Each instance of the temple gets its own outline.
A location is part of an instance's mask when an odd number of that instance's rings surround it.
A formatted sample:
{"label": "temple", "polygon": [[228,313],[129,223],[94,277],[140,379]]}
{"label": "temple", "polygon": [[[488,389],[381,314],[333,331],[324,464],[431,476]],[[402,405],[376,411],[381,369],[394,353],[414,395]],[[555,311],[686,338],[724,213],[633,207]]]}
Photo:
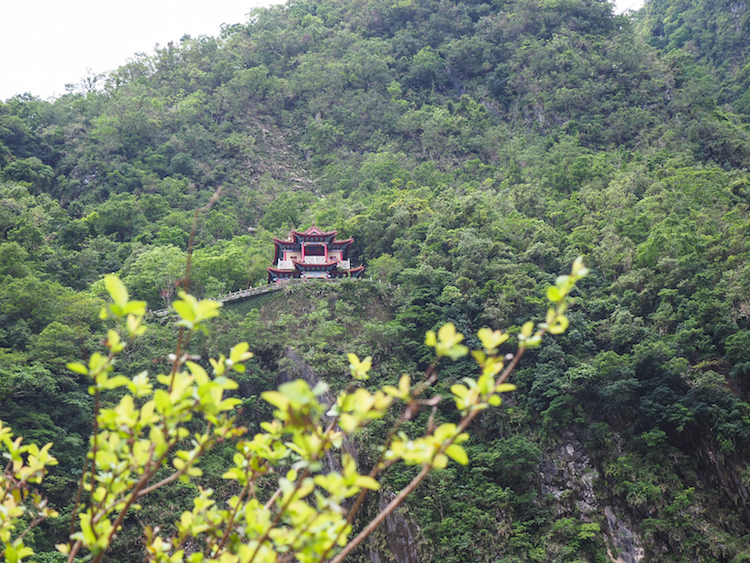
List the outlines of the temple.
{"label": "temple", "polygon": [[350,278],[359,278],[364,270],[363,266],[352,268],[349,257],[350,247],[354,239],[336,240],[337,231],[323,232],[314,225],[303,232],[292,231],[287,239],[283,240],[274,238],[275,249],[274,266],[268,267],[268,283],[274,283],[296,278],[316,278],[321,279]]}

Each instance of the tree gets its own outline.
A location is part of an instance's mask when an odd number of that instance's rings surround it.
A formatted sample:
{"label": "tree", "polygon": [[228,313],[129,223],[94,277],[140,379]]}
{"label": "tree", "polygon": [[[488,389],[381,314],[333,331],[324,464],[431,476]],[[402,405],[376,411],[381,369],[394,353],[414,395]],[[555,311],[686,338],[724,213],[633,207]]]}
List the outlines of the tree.
{"label": "tree", "polygon": [[163,299],[168,303],[174,293],[175,283],[180,279],[185,267],[186,257],[183,251],[175,246],[168,245],[154,247],[134,256],[123,266],[124,279],[138,297],[144,298],[152,303],[158,302],[165,294],[170,297]]}

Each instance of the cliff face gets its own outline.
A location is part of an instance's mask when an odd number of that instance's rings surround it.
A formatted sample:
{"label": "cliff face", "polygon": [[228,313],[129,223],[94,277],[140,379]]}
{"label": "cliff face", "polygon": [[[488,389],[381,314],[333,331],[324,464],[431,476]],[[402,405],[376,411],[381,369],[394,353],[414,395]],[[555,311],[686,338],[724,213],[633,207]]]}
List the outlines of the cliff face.
{"label": "cliff face", "polygon": [[[396,563],[424,563],[425,560],[419,549],[421,535],[419,527],[413,519],[407,518],[401,511],[395,511],[388,516],[383,523],[378,535],[383,538],[387,551],[378,548],[378,541],[377,536],[371,543],[369,554],[372,563],[385,563],[389,561]],[[381,491],[378,496],[378,509],[383,510],[395,495],[390,492]]]}
{"label": "cliff face", "polygon": [[555,501],[557,516],[561,518],[575,517],[585,522],[601,522],[600,529],[610,558],[618,563],[637,563],[644,559],[643,538],[633,530],[637,529],[613,503],[614,499],[601,481],[601,472],[595,468],[584,445],[573,432],[565,431],[559,437],[560,442],[547,450],[539,466],[540,492],[543,497],[551,496]]}

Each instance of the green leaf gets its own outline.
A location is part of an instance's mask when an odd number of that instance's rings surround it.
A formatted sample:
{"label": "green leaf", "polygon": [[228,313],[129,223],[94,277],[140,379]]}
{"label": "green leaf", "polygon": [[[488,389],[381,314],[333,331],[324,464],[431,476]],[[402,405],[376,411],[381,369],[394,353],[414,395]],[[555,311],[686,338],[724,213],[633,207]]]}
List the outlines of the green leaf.
{"label": "green leaf", "polygon": [[583,258],[584,257],[580,256],[574,261],[572,268],[572,275],[579,278],[584,277],[589,274],[589,269],[584,265]]}
{"label": "green leaf", "polygon": [[261,394],[261,398],[262,398],[267,402],[281,410],[283,410],[287,408],[290,402],[286,395],[282,394],[277,391],[266,391]]}
{"label": "green leaf", "polygon": [[550,334],[561,334],[565,332],[569,326],[569,322],[568,318],[564,315],[560,315],[556,318],[554,323],[550,325],[549,330]]}
{"label": "green leaf", "polygon": [[195,317],[194,313],[193,308],[190,304],[184,301],[176,301],[172,303],[172,305],[177,313],[183,320],[192,321]]}
{"label": "green leaf", "polygon": [[241,342],[236,345],[231,349],[230,354],[230,360],[235,363],[243,362],[252,358],[254,353],[248,352],[249,348],[249,344],[246,342]]}
{"label": "green leaf", "polygon": [[431,331],[427,331],[425,338],[425,345],[429,347],[435,347],[437,342],[437,337],[435,332],[430,330]]}
{"label": "green leaf", "polygon": [[141,316],[145,315],[146,309],[146,301],[129,301],[123,309],[122,314],[125,315],[131,314]]}
{"label": "green leaf", "polygon": [[549,286],[546,291],[546,295],[548,300],[555,303],[559,302],[563,297],[563,296],[557,286]]}
{"label": "green leaf", "polygon": [[157,411],[163,414],[164,413],[170,410],[171,404],[170,396],[165,390],[161,389],[157,389],[154,394],[154,399]]}
{"label": "green leaf", "polygon": [[367,476],[360,475],[356,478],[355,483],[356,486],[364,488],[371,490],[377,490],[380,488],[380,484],[374,478]]}
{"label": "green leaf", "polygon": [[105,286],[114,303],[120,307],[124,307],[127,302],[129,297],[127,289],[120,279],[115,274],[107,274],[104,279]]}
{"label": "green leaf", "polygon": [[468,465],[468,456],[464,448],[456,444],[452,444],[446,449],[445,453],[452,459],[458,463],[462,465]]}
{"label": "green leaf", "polygon": [[102,388],[110,390],[130,384],[131,380],[125,376],[119,375],[108,379],[102,386]]}
{"label": "green leaf", "polygon": [[453,394],[459,397],[463,398],[467,396],[468,394],[468,390],[465,386],[458,384],[453,384],[450,389]]}
{"label": "green leaf", "polygon": [[477,335],[481,341],[485,349],[490,353],[494,353],[494,350],[509,338],[509,334],[504,334],[499,330],[492,331],[490,328],[483,328],[478,331]]}
{"label": "green leaf", "polygon": [[452,360],[456,360],[462,357],[467,355],[469,351],[467,347],[463,345],[457,344],[447,350],[447,354]]}
{"label": "green leaf", "polygon": [[82,364],[77,362],[71,362],[66,364],[67,368],[72,371],[84,375],[88,375],[89,373],[88,368]]}
{"label": "green leaf", "polygon": [[521,334],[523,337],[528,338],[531,336],[534,327],[534,323],[532,321],[528,321],[522,325]]}

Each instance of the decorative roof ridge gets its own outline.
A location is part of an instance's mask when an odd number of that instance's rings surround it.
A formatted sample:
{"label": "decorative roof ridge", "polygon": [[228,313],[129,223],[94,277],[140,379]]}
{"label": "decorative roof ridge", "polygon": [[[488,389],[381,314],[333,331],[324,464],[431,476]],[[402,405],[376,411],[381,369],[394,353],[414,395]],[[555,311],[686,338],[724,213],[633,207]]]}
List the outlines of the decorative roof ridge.
{"label": "decorative roof ridge", "polygon": [[308,236],[312,235],[317,236],[328,236],[332,235],[335,237],[339,232],[335,230],[331,231],[323,231],[313,224],[311,227],[304,231],[300,231],[292,230],[289,236],[294,237],[294,235]]}

